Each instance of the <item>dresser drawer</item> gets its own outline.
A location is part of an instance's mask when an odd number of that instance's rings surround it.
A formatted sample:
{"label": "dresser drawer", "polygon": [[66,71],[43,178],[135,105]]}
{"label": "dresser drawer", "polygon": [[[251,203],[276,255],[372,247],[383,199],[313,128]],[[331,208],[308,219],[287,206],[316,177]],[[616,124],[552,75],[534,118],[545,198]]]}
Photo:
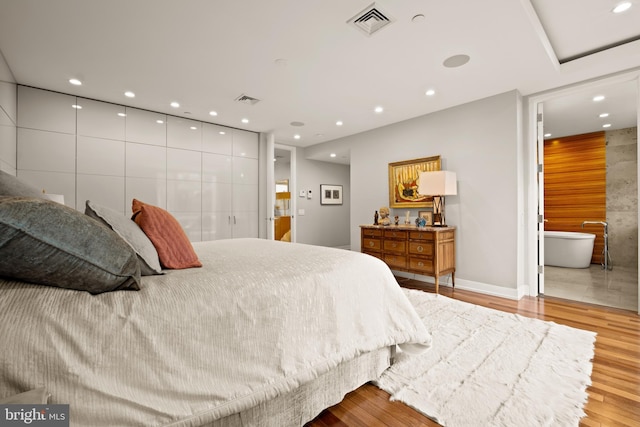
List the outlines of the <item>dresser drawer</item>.
{"label": "dresser drawer", "polygon": [[385,252],[384,259],[385,262],[392,270],[393,268],[406,269],[407,265],[407,260],[406,256],[402,255],[399,255],[387,254]]}
{"label": "dresser drawer", "polygon": [[377,258],[383,260],[383,257],[381,252],[379,252],[369,251],[365,249],[364,248],[362,252],[366,254]]}
{"label": "dresser drawer", "polygon": [[363,241],[363,245],[362,250],[365,251],[380,251],[381,249],[381,241],[380,239],[368,238],[364,238]]}
{"label": "dresser drawer", "polygon": [[426,240],[433,241],[434,239],[435,233],[432,231],[411,231],[409,235],[409,239],[414,240]]}
{"label": "dresser drawer", "polygon": [[406,240],[407,238],[407,233],[409,232],[402,230],[384,230],[384,235],[385,239],[389,238],[390,239],[399,239]]}
{"label": "dresser drawer", "polygon": [[434,273],[433,261],[432,259],[411,257],[409,260],[409,268],[418,272],[430,273]]}
{"label": "dresser drawer", "polygon": [[406,241],[396,240],[384,240],[383,245],[384,251],[387,252],[401,253],[402,254],[406,253]]}
{"label": "dresser drawer", "polygon": [[367,228],[362,228],[362,236],[365,237],[381,237],[383,234],[383,230],[379,229]]}
{"label": "dresser drawer", "polygon": [[420,255],[432,257],[434,253],[434,249],[433,242],[429,241],[409,241],[409,254],[416,255]]}

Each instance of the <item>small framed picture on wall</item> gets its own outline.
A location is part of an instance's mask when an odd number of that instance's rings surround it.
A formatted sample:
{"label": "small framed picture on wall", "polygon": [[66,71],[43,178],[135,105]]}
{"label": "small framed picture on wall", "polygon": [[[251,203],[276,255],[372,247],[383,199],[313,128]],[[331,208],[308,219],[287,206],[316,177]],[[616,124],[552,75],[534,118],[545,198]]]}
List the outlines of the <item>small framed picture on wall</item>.
{"label": "small framed picture on wall", "polygon": [[320,184],[320,199],[321,205],[343,205],[342,185],[336,185]]}

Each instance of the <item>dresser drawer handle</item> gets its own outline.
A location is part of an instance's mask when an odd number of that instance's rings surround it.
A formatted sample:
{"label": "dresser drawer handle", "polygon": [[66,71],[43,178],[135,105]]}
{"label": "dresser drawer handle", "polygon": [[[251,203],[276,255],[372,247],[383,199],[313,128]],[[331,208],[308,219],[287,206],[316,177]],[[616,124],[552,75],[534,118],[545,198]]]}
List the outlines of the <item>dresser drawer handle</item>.
{"label": "dresser drawer handle", "polygon": [[370,247],[372,247],[376,244],[372,241],[370,241],[369,244]]}
{"label": "dresser drawer handle", "polygon": [[397,246],[396,242],[395,244],[394,242],[392,245],[393,248],[396,248]]}
{"label": "dresser drawer handle", "polygon": [[419,263],[418,261],[418,266],[421,267],[425,266],[424,265],[424,263],[420,261]]}
{"label": "dresser drawer handle", "polygon": [[422,246],[418,246],[417,249],[418,252],[423,252],[424,248]]}

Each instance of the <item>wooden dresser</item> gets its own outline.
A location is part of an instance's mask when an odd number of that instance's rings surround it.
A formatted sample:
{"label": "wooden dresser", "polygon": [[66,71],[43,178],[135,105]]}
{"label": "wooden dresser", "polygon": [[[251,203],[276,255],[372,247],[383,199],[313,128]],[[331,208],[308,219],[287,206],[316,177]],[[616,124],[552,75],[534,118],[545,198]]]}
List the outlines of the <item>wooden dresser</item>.
{"label": "wooden dresser", "polygon": [[435,277],[436,294],[439,290],[439,277],[451,273],[452,283],[455,287],[455,227],[423,227],[395,225],[388,226],[361,225],[361,251],[381,259],[393,270],[402,271]]}

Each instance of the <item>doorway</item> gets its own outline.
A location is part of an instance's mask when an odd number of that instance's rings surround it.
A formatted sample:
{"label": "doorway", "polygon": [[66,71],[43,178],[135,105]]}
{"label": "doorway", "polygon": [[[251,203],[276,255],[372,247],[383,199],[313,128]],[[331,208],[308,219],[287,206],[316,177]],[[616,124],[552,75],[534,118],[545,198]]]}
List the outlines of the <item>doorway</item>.
{"label": "doorway", "polygon": [[289,242],[295,242],[295,197],[291,197],[295,192],[295,147],[286,146],[286,145],[275,144],[274,149],[274,177],[275,183],[274,187],[275,191],[274,216],[274,232],[273,236],[274,240]]}
{"label": "doorway", "polygon": [[[529,211],[540,208],[544,215],[536,215],[539,232],[534,241],[538,250],[531,248],[538,254],[537,265],[541,266],[537,279],[530,282],[539,286],[531,291],[532,295],[541,294],[637,311],[640,304],[638,280],[638,174],[637,131],[640,73],[634,72],[530,98],[529,103],[530,143],[529,152],[534,161],[534,170],[539,176],[530,175],[541,191]],[[544,178],[545,168],[543,150],[536,142],[535,121],[541,117],[544,137],[537,141],[580,135],[598,130],[606,132],[607,215],[604,222],[608,222],[610,239],[609,253],[613,258],[613,270],[605,270],[597,262],[586,268],[569,268],[545,264],[544,230],[551,218],[547,218],[548,213],[545,204]],[[595,128],[580,128],[575,125],[581,121],[579,115],[595,115]],[[599,101],[594,101],[595,94],[612,94],[598,108],[598,114],[586,110]],[[567,109],[579,99],[588,100],[581,108]],[[622,92],[627,100],[626,106],[615,105]],[[539,105],[543,107],[544,115],[537,115]],[[600,229],[584,231],[602,234]],[[623,114],[629,116],[626,121],[620,120]],[[633,247],[627,247],[631,240]],[[616,262],[616,252],[620,255]]]}

